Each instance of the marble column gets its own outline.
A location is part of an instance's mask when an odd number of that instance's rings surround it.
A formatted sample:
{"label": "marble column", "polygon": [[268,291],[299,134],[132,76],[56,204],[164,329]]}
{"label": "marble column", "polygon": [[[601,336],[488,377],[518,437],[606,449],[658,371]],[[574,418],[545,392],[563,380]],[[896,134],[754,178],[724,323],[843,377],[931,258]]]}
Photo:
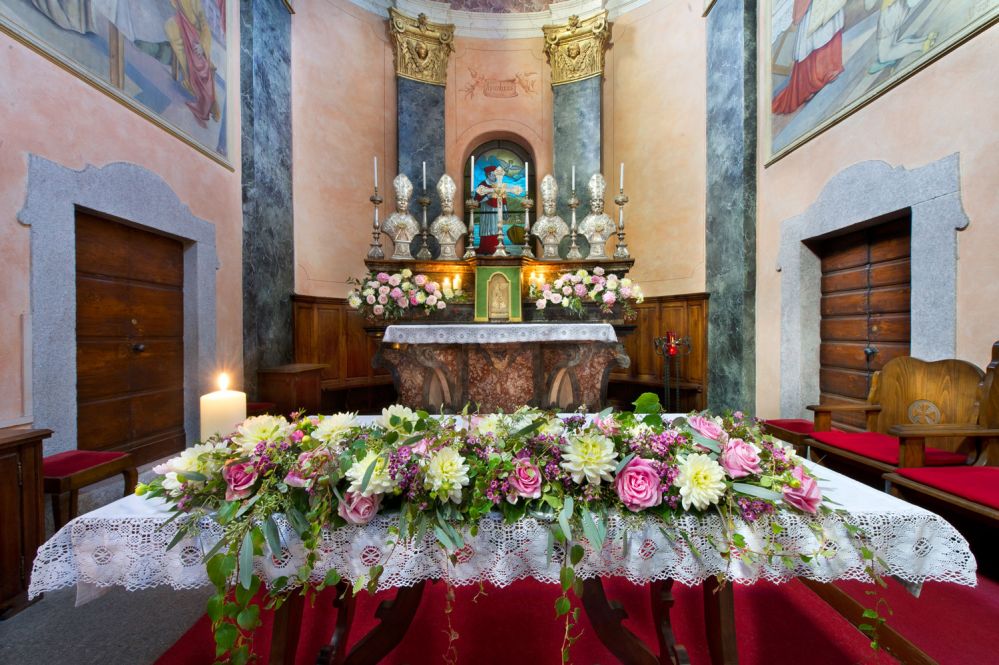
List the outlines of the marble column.
{"label": "marble column", "polygon": [[[428,225],[440,213],[440,207],[436,192],[436,183],[445,172],[445,86],[397,77],[397,140],[398,172],[406,175],[414,185],[414,201],[411,212],[420,222],[422,209],[414,202],[422,192],[422,163],[427,162],[427,189],[432,202],[428,211]],[[392,202],[393,196],[390,190],[386,195],[386,200]]]}
{"label": "marble column", "polygon": [[554,150],[553,170],[560,187],[558,214],[568,223],[572,214],[567,204],[571,190],[571,169],[575,164],[577,197],[582,201],[576,215],[580,221],[586,213],[587,201],[585,191],[591,175],[601,171],[602,105],[602,76],[553,86]]}
{"label": "marble column", "polygon": [[294,256],[292,178],[291,41],[291,14],[282,0],[248,0],[240,3],[241,59],[243,242],[243,360],[246,390],[252,399],[255,395],[258,368],[290,363],[293,358],[291,295],[294,289]]}
{"label": "marble column", "polygon": [[756,70],[756,2],[752,0],[718,0],[707,17],[707,196],[706,237],[706,286],[710,296],[708,328],[708,405],[711,410],[740,409],[750,413],[755,410],[756,186],[757,101]]}

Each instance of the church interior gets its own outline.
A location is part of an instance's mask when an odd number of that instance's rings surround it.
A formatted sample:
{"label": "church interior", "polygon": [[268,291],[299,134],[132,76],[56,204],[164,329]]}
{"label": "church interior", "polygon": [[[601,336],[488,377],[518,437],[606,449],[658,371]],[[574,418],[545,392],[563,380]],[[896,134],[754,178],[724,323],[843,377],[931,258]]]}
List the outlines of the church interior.
{"label": "church interior", "polygon": [[390,663],[898,663],[994,664],[999,597],[999,326],[999,145],[999,0],[0,0],[0,541],[0,663]]}

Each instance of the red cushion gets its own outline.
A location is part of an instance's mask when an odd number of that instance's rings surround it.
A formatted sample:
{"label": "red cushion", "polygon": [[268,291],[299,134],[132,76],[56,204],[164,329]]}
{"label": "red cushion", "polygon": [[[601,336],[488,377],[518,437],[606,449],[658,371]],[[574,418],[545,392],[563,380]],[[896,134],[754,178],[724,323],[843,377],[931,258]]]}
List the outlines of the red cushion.
{"label": "red cushion", "polygon": [[[897,438],[885,434],[864,432],[854,433],[832,431],[828,432],[815,432],[811,434],[812,438],[825,444],[848,451],[888,464],[897,465],[899,457],[899,444]],[[925,457],[925,462],[928,466],[963,465],[966,461],[966,455],[944,451],[927,445]]]}
{"label": "red cushion", "polygon": [[76,450],[59,453],[43,458],[43,475],[47,478],[59,478],[69,476],[79,472],[122,457],[128,454],[124,452],[102,451],[91,451]]}
{"label": "red cushion", "polygon": [[763,421],[769,426],[783,429],[792,432],[802,434],[808,434],[814,431],[814,424],[811,420],[803,419],[770,419]]}
{"label": "red cushion", "polygon": [[980,504],[999,510],[999,467],[962,466],[964,467],[918,468],[899,468],[897,473],[906,478]]}

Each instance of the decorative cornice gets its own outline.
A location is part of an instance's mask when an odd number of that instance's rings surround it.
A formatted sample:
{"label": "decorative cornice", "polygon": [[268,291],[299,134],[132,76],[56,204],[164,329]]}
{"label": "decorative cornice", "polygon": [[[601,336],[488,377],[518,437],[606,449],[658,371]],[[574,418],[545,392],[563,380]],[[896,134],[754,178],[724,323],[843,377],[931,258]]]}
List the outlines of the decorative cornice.
{"label": "decorative cornice", "polygon": [[431,23],[425,14],[421,14],[414,20],[393,8],[389,8],[389,31],[392,39],[397,76],[423,82],[444,86],[446,82],[448,55],[453,51],[454,25]]}
{"label": "decorative cornice", "polygon": [[552,69],[552,86],[558,85],[603,75],[604,52],[610,37],[610,24],[608,20],[608,14],[606,10],[586,19],[580,19],[577,15],[570,16],[566,24],[544,26],[545,44],[545,51]]}

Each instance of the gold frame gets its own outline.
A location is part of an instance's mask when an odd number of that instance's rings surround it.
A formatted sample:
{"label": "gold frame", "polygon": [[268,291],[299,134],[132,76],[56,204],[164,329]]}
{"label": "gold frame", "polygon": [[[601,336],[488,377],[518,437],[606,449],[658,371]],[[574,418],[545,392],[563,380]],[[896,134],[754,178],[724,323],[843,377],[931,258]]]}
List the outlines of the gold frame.
{"label": "gold frame", "polygon": [[[228,158],[201,144],[197,140],[127,95],[122,91],[54,50],[54,48],[9,19],[6,15],[0,14],[0,31],[6,34],[59,67],[78,78],[122,105],[230,171],[235,171],[234,163]],[[226,31],[226,107],[231,109],[234,99],[238,104],[239,96],[230,83],[234,73],[239,80],[239,68],[233,64],[232,47],[234,40],[232,31]],[[226,2],[226,19],[228,26],[238,22],[238,15],[233,8],[237,6],[232,0]],[[226,143],[230,146],[235,145],[234,139],[240,138],[234,132],[234,125],[231,120],[226,123]]]}
{"label": "gold frame", "polygon": [[776,152],[772,151],[772,113],[770,106],[772,99],[772,67],[771,36],[773,0],[764,0],[762,4],[764,8],[761,52],[764,60],[762,69],[764,94],[758,98],[758,108],[764,116],[763,138],[765,154],[764,167],[768,167],[863,108],[908,79],[990,27],[999,20],[999,7],[994,8],[944,42],[934,47],[923,57],[908,66],[884,84],[850,103],[810,130]]}

